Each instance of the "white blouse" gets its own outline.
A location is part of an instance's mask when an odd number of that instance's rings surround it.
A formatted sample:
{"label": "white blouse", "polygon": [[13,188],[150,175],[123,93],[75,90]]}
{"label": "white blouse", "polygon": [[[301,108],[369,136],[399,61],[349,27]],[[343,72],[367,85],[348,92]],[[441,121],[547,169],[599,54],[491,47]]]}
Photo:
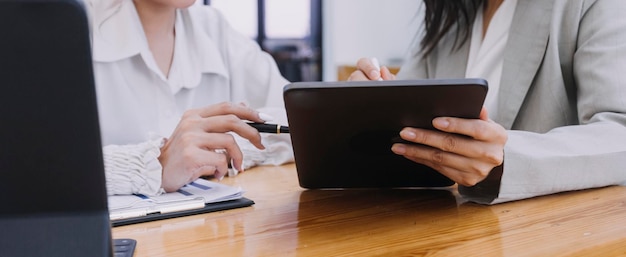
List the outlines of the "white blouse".
{"label": "white blouse", "polygon": [[466,71],[466,78],[485,78],[488,82],[488,93],[484,104],[488,111],[490,117],[496,117],[498,109],[497,102],[501,80],[505,48],[508,40],[509,32],[517,4],[517,0],[504,0],[491,19],[488,29],[483,39],[483,12],[478,12],[473,25],[470,45],[470,49]]}
{"label": "white blouse", "polygon": [[[280,74],[272,57],[261,50],[255,42],[235,31],[217,10],[207,6],[194,5],[186,9],[177,10],[175,26],[175,49],[169,77],[165,77],[157,65],[151,53],[140,21],[132,0],[85,0],[91,25],[93,58],[102,140],[104,148],[108,194],[125,194],[136,193],[152,195],[161,193],[161,166],[157,159],[163,138],[170,136],[185,110],[201,107],[226,101],[238,103],[243,102],[277,118],[273,122],[287,124],[282,97],[282,87],[289,83]],[[289,135],[262,135],[266,150],[261,151],[255,148],[246,140],[236,137],[244,156],[244,168],[266,164],[280,164],[294,160]]]}

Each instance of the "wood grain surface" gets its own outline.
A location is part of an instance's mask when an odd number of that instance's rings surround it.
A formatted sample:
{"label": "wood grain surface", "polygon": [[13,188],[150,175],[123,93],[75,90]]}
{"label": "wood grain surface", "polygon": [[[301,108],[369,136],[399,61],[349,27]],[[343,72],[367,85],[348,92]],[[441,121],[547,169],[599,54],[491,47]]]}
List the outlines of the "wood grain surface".
{"label": "wood grain surface", "polygon": [[250,207],[113,228],[113,238],[132,238],[138,241],[136,256],[406,256],[626,256],[626,188],[618,186],[558,194],[491,206],[468,203],[458,196],[456,188],[436,189],[356,190],[306,190],[299,186],[294,164],[276,167],[261,167],[252,169],[232,178],[225,178],[222,183],[241,187],[246,191],[245,196],[256,202]]}

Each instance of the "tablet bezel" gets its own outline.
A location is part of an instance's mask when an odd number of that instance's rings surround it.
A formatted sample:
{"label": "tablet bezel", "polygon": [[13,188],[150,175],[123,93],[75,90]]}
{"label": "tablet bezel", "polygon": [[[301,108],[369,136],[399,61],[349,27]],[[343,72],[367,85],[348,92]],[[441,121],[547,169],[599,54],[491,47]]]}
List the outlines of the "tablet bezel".
{"label": "tablet bezel", "polygon": [[432,118],[443,116],[467,118],[478,118],[488,89],[487,81],[483,79],[425,79],[417,80],[343,82],[295,82],[284,87],[284,98],[300,186],[304,188],[379,188],[410,187],[441,187],[452,186],[454,182],[432,169],[392,153],[390,149],[393,142],[401,141],[398,134],[403,127],[415,127],[433,129]]}

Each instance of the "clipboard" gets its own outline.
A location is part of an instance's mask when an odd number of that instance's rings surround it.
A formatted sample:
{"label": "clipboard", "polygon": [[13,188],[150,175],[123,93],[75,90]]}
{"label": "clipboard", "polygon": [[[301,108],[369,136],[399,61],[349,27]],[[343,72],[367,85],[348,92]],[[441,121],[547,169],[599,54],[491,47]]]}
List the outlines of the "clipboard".
{"label": "clipboard", "polygon": [[221,202],[205,204],[205,206],[201,208],[196,209],[184,210],[166,213],[150,214],[143,216],[120,219],[112,220],[111,221],[112,226],[115,227],[134,224],[153,221],[187,216],[205,213],[220,211],[231,209],[246,207],[253,205],[254,201],[244,197],[238,199]]}
{"label": "clipboard", "polygon": [[254,204],[252,200],[242,197],[244,191],[238,187],[234,187],[214,182],[200,178],[184,186],[177,191],[156,196],[147,196],[138,194],[132,195],[116,195],[108,197],[108,206],[110,219],[113,226],[118,226],[185,216],[197,214],[230,209],[250,206]]}

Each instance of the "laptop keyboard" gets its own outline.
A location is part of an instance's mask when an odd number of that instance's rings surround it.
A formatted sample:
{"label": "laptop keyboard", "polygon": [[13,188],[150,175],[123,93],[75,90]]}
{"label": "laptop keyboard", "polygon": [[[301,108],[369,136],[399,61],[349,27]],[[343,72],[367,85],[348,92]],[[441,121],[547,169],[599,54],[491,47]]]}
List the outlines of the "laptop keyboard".
{"label": "laptop keyboard", "polygon": [[120,239],[113,239],[114,243],[114,256],[117,257],[132,257],[134,253],[136,245],[136,240],[132,239],[124,238]]}

